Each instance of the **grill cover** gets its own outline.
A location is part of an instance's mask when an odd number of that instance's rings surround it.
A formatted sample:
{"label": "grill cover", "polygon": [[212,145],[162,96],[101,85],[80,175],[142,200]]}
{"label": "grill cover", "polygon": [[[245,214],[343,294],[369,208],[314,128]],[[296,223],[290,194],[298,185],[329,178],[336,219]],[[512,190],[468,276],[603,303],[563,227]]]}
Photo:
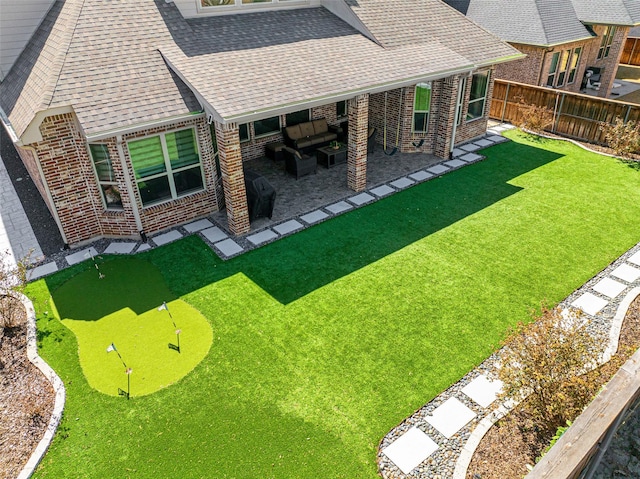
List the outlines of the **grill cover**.
{"label": "grill cover", "polygon": [[249,170],[244,173],[249,215],[250,222],[261,217],[267,217],[271,219],[275,202],[276,192],[266,178],[255,172]]}

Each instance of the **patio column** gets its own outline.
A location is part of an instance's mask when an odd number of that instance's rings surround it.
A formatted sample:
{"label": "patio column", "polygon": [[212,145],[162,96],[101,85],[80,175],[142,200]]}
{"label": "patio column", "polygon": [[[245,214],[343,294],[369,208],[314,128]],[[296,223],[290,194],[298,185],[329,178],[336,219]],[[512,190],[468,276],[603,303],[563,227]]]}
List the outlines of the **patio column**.
{"label": "patio column", "polygon": [[237,123],[222,124],[215,121],[215,130],[218,148],[223,187],[229,228],[230,232],[237,236],[249,232],[250,226],[246,193],[242,160],[239,137],[239,128]]}
{"label": "patio column", "polygon": [[456,112],[457,95],[460,82],[460,76],[452,76],[444,79],[438,82],[439,105],[437,127],[436,141],[434,147],[434,154],[441,158],[447,159],[450,157],[452,137],[453,135]]}
{"label": "patio column", "polygon": [[366,187],[367,147],[368,121],[368,116],[369,94],[363,94],[349,100],[348,109],[348,159],[347,163],[348,187],[356,191],[363,191]]}

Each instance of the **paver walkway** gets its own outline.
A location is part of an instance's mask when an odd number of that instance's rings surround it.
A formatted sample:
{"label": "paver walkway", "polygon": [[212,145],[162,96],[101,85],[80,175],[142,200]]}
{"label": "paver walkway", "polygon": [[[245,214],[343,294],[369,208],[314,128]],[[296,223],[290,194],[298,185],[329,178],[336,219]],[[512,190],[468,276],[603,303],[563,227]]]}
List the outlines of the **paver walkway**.
{"label": "paver walkway", "polygon": [[16,261],[24,257],[31,252],[31,259],[37,261],[44,256],[23,207],[12,183],[2,158],[0,156],[0,251],[8,253],[10,263],[15,265]]}

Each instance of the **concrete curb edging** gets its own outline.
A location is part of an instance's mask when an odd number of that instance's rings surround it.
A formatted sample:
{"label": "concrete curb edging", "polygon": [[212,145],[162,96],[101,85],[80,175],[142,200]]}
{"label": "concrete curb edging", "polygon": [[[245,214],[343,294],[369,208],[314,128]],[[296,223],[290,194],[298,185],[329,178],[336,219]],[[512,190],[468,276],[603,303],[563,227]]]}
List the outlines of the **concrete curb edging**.
{"label": "concrete curb edging", "polygon": [[62,417],[66,396],[66,392],[63,382],[51,367],[38,355],[35,311],[32,303],[25,295],[17,293],[16,296],[22,303],[25,308],[27,316],[27,356],[30,362],[40,370],[52,385],[55,395],[54,405],[50,420],[44,435],[34,450],[26,464],[16,479],[27,479],[32,475],[48,448],[53,438]]}
{"label": "concrete curb edging", "polygon": [[[453,479],[465,479],[474,453],[482,439],[493,425],[512,410],[518,403],[514,403],[509,409],[502,405],[483,419],[474,430],[465,445],[456,463],[454,471]],[[629,291],[617,309],[610,332],[609,344],[603,355],[599,365],[601,365],[609,361],[613,354],[617,353],[619,338],[623,322],[629,308],[633,302],[640,294],[640,287],[636,287]]]}

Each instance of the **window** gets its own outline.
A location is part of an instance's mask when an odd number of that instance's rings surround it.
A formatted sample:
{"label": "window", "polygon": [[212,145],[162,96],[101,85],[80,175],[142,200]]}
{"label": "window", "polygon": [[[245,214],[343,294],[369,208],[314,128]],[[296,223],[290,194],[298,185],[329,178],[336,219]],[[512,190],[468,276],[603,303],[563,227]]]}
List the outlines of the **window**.
{"label": "window", "polygon": [[344,101],[340,101],[336,103],[336,116],[338,119],[343,118],[348,116],[347,102],[346,100]]}
{"label": "window", "polygon": [[605,58],[609,56],[610,50],[616,30],[616,26],[607,26],[603,34],[600,47],[598,52],[597,59]]}
{"label": "window", "polygon": [[195,132],[193,128],[175,131],[128,142],[128,148],[142,202],[146,206],[167,200],[175,199],[200,190],[204,187],[202,170]]}
{"label": "window", "polygon": [[281,127],[279,115],[274,117],[268,118],[261,120],[254,121],[254,133],[256,138],[273,134],[280,132]]}
{"label": "window", "polygon": [[301,123],[308,122],[310,119],[310,110],[306,109],[308,110],[304,110],[287,114],[285,115],[286,126],[292,126]]}
{"label": "window", "polygon": [[474,74],[472,78],[471,88],[467,114],[467,120],[471,120],[483,117],[489,83],[489,71]]}
{"label": "window", "polygon": [[467,76],[460,78],[457,100],[456,111],[456,117],[458,126],[462,124],[463,116],[463,109],[467,83]]}
{"label": "window", "polygon": [[569,75],[568,79],[567,84],[571,84],[575,81],[577,69],[579,62],[582,48],[576,48],[573,52],[571,59],[570,66]]}
{"label": "window", "polygon": [[555,84],[557,71],[558,71],[558,65],[560,56],[560,52],[555,52],[552,57],[552,58],[546,85],[552,88]]}
{"label": "window", "polygon": [[115,177],[107,145],[101,144],[90,144],[89,148],[103,199],[106,209],[112,209],[121,210],[122,206],[121,195]]}
{"label": "window", "polygon": [[428,125],[431,99],[431,82],[420,83],[415,86],[414,108],[413,127],[412,131],[418,133],[426,133],[428,129]]}
{"label": "window", "polygon": [[249,126],[250,125],[246,123],[244,124],[240,124],[239,127],[239,141],[242,143],[250,140]]}
{"label": "window", "polygon": [[571,50],[566,50],[562,52],[562,53],[558,69],[557,80],[556,86],[559,87],[563,86],[565,82],[568,67],[569,63],[569,59],[571,55]]}

